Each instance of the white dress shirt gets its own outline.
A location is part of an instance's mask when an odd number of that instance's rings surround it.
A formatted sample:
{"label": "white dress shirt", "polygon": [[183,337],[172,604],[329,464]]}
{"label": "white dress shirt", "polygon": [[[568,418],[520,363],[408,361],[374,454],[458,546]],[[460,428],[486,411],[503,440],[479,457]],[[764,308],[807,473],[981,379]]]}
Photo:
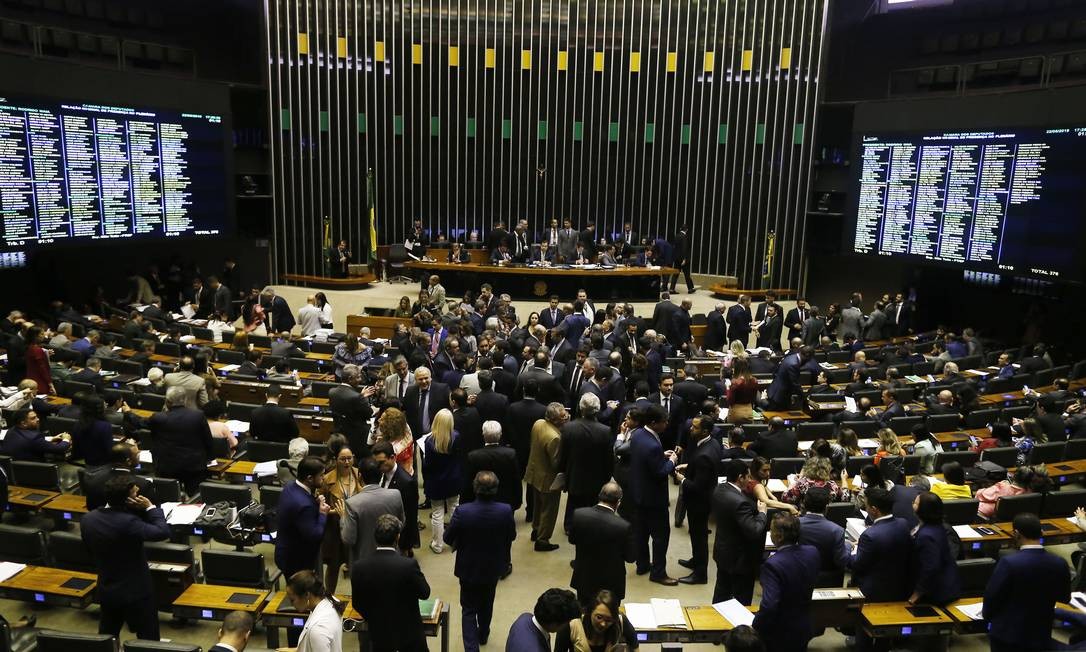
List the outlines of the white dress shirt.
{"label": "white dress shirt", "polygon": [[297,652],[342,652],[342,618],[328,599],[322,599],[315,607],[307,619],[299,639]]}

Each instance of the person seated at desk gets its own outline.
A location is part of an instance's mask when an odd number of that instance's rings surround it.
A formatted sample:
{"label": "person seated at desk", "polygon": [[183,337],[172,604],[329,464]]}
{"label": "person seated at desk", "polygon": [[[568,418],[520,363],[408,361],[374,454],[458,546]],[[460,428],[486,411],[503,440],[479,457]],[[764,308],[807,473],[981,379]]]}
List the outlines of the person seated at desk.
{"label": "person seated at desk", "polygon": [[1013,430],[1010,424],[1004,421],[997,421],[988,425],[990,436],[982,440],[978,440],[972,436],[970,437],[972,445],[969,450],[980,453],[991,448],[1013,447],[1015,444],[1013,440]]}
{"label": "person seated at desk", "polygon": [[621,600],[609,590],[601,590],[586,602],[582,617],[572,619],[556,634],[554,652],[591,652],[599,650],[610,652],[615,649],[634,650],[639,648],[637,633],[632,624],[619,609]]}
{"label": "person seated at desk", "polygon": [[606,245],[601,253],[599,257],[599,264],[603,266],[616,266],[619,264],[617,260],[614,245]]}
{"label": "person seated at desk", "polygon": [[86,499],[86,507],[88,511],[92,511],[107,504],[105,487],[108,480],[113,477],[122,476],[129,479],[139,487],[141,494],[146,494],[150,493],[152,485],[151,481],[135,474],[135,470],[139,465],[139,452],[138,446],[123,440],[112,445],[109,454],[109,465],[87,471],[81,483],[81,488]]}
{"label": "person seated at desk", "polygon": [[978,510],[978,515],[987,520],[994,519],[999,499],[1006,496],[1015,496],[1031,492],[1037,474],[1033,467],[1025,466],[1016,467],[1014,474],[1006,479],[984,488],[978,490],[974,497],[979,501]]}
{"label": "person seated at desk", "polygon": [[462,244],[458,242],[453,242],[447,256],[447,262],[457,264],[461,264],[470,262],[470,254],[464,249]]}
{"label": "person seated at desk", "polygon": [[555,249],[552,249],[547,241],[541,241],[538,249],[532,252],[531,261],[532,263],[545,265],[554,264],[556,253]]}
{"label": "person seated at desk", "polygon": [[292,367],[288,358],[284,358],[276,363],[272,370],[267,373],[265,380],[274,383],[294,385],[299,384],[296,374]]}
{"label": "person seated at desk", "polygon": [[14,426],[8,430],[6,436],[0,442],[0,452],[16,461],[46,462],[45,455],[66,455],[71,445],[71,436],[66,432],[47,439],[40,431],[40,422],[38,414],[33,409],[24,409],[16,412],[11,420]]}
{"label": "person seated at desk", "polygon": [[499,264],[509,264],[513,259],[511,254],[505,241],[499,243],[499,247],[491,252],[491,263],[496,265]]}
{"label": "person seated at desk", "polygon": [[584,245],[584,243],[579,241],[576,245],[572,254],[566,262],[573,265],[584,265],[591,264],[591,253]]}
{"label": "person seated at desk", "polygon": [[1011,362],[1010,356],[1006,353],[1001,353],[998,358],[996,365],[999,368],[995,378],[1006,379],[1013,377],[1016,372],[1014,365]]}
{"label": "person seated at desk", "polygon": [[250,416],[250,429],[249,433],[253,438],[263,441],[269,441],[286,443],[300,435],[297,422],[289,411],[279,406],[279,399],[281,392],[280,384],[272,383],[265,388],[266,400],[265,404],[253,410]]}
{"label": "person seated at desk", "polygon": [[819,551],[813,546],[800,544],[801,525],[798,516],[786,513],[776,513],[771,522],[769,532],[772,543],[778,548],[762,565],[760,575],[762,598],[752,625],[770,650],[789,652],[805,651],[813,634],[810,612],[813,591],[817,583],[821,561]]}
{"label": "person seated at desk", "polygon": [[113,444],[112,425],[106,419],[105,402],[97,396],[87,396],[81,403],[81,416],[72,433],[72,458],[77,459],[82,459],[88,468],[100,467],[109,463],[110,459],[110,450]]}
{"label": "person seated at desk", "polygon": [[263,352],[254,348],[246,353],[246,360],[241,364],[237,370],[231,373],[232,376],[244,376],[252,378],[261,379],[266,375],[266,371],[260,366],[263,361]]}
{"label": "person seated at desk", "polygon": [[552,588],[543,592],[537,600],[532,613],[523,613],[518,616],[510,628],[506,641],[505,652],[551,652],[550,635],[566,628],[571,621],[581,616],[581,610],[574,592],[564,589]]}
{"label": "person seated at desk", "polygon": [[295,357],[302,358],[306,357],[306,353],[301,349],[292,341],[290,332],[284,331],[280,331],[276,336],[271,343],[271,355],[281,357]]}
{"label": "person seated at desk", "polygon": [[101,369],[101,358],[92,357],[87,360],[83,369],[69,376],[68,380],[89,384],[94,387],[96,393],[101,393],[104,387],[104,382],[100,373]]}
{"label": "person seated at desk", "polygon": [[201,408],[207,420],[213,438],[222,439],[226,439],[231,455],[235,451],[238,443],[237,438],[226,423],[227,412],[226,405],[222,400],[211,400]]}
{"label": "person seated at desk", "polygon": [[935,483],[931,488],[931,492],[944,500],[967,499],[973,498],[971,489],[966,483],[964,467],[958,462],[950,462],[943,465],[942,470],[945,482]]}
{"label": "person seated at desk", "polygon": [[278,648],[279,652],[342,652],[343,621],[338,609],[327,594],[320,580],[312,570],[302,570],[294,573],[287,581],[286,590],[287,595],[296,610],[308,614],[297,643],[297,648]]}
{"label": "person seated at desk", "polygon": [[254,624],[252,616],[242,611],[232,611],[224,619],[218,631],[218,636],[216,644],[209,648],[208,652],[244,652],[250,637]]}
{"label": "person seated at desk", "polygon": [[922,603],[944,606],[960,598],[961,589],[956,562],[949,543],[947,531],[944,525],[943,500],[933,493],[923,491],[914,500],[914,510],[920,522],[913,535],[912,573],[916,586],[908,600],[911,605]]}

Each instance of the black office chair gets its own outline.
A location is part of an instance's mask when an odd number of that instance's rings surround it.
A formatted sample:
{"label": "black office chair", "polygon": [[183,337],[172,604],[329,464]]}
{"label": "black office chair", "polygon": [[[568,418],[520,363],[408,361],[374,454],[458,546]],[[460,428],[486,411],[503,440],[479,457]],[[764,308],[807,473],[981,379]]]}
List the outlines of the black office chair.
{"label": "black office chair", "polygon": [[748,441],[754,441],[761,435],[768,432],[769,427],[768,424],[752,424],[745,424],[742,426],[744,434]]}
{"label": "black office chair", "polygon": [[1039,518],[1056,518],[1072,516],[1078,507],[1086,506],[1086,489],[1063,489],[1058,491],[1053,491],[1043,494],[1042,506],[1039,514]]}
{"label": "black office chair", "polygon": [[827,422],[802,422],[796,425],[796,431],[798,439],[804,441],[812,441],[821,438],[833,438],[835,425]]}
{"label": "black office chair", "polygon": [[64,569],[81,572],[96,573],[96,568],[95,562],[89,550],[84,544],[80,535],[64,531],[54,531],[48,536],[47,547],[53,566]]}
{"label": "black office chair", "polygon": [[959,414],[949,414],[931,415],[927,416],[926,427],[933,433],[953,432],[960,429],[961,418]]}
{"label": "black office chair", "polygon": [[265,462],[289,458],[288,443],[255,440],[249,440],[246,445],[244,459],[254,462]]}
{"label": "black office chair", "polygon": [[995,519],[1000,522],[1013,520],[1016,515],[1024,513],[1039,514],[1042,508],[1043,496],[1039,493],[1028,493],[1015,496],[1006,496],[1000,497],[997,501]]}
{"label": "black office chair", "polygon": [[997,421],[1000,413],[1000,409],[984,409],[973,411],[965,417],[964,424],[964,429],[972,429],[985,427],[991,423]]}
{"label": "black office chair", "polygon": [[77,419],[66,418],[53,415],[46,418],[44,432],[48,433],[55,436],[66,432],[71,434],[79,423]]}
{"label": "black office chair", "polygon": [[37,635],[37,652],[118,652],[118,644],[116,638],[110,635],[102,634],[80,634],[47,630],[40,630]]}
{"label": "black office chair", "polygon": [[1030,453],[1029,460],[1029,464],[1046,464],[1058,462],[1063,460],[1064,453],[1066,446],[1066,442],[1050,442],[1042,444],[1035,444]]}
{"label": "black office chair", "polygon": [[1018,406],[1007,407],[1002,410],[1002,419],[1008,423],[1012,423],[1014,419],[1025,419],[1033,415],[1034,409],[1032,405],[1020,405]]}
{"label": "black office chair", "polygon": [[276,509],[284,487],[269,485],[263,485],[259,487],[259,502],[267,508],[272,509]]}
{"label": "black office chair", "polygon": [[0,560],[26,564],[34,564],[47,565],[48,555],[44,532],[35,528],[0,524]]}
{"label": "black office chair", "polygon": [[61,483],[59,469],[57,464],[16,460],[12,462],[13,483],[25,487],[61,492]]}
{"label": "black office chair", "polygon": [[[314,353],[333,354],[337,345],[333,342],[320,342],[314,341],[310,343],[310,352]],[[370,314],[374,314],[374,309],[367,309]]]}
{"label": "black office chair", "polygon": [[978,518],[979,501],[975,499],[955,499],[943,501],[944,513],[944,521],[950,525],[967,525],[976,522]]}
{"label": "black office chair", "polygon": [[1005,468],[1015,467],[1017,465],[1018,451],[1017,447],[999,447],[987,449],[981,452],[980,461],[989,461],[999,465]]}
{"label": "black office chair", "polygon": [[1054,369],[1045,369],[1034,372],[1034,377],[1030,387],[1046,387],[1053,384],[1054,381],[1057,376]]}
{"label": "black office chair", "polygon": [[202,501],[206,504],[213,504],[222,501],[230,502],[239,509],[248,505],[253,502],[251,488],[247,485],[236,485],[213,482],[202,482],[199,486],[199,491]]}
{"label": "black office chair", "polygon": [[874,464],[874,456],[851,456],[847,458],[845,469],[849,477],[859,475],[863,467]]}
{"label": "black office chair", "polygon": [[985,557],[985,558],[957,560],[957,566],[962,598],[983,596],[987,585],[994,571],[996,563],[995,559]]}
{"label": "black office chair", "polygon": [[959,462],[964,468],[970,468],[975,464],[979,457],[978,453],[971,451],[944,451],[946,452],[937,453],[934,467],[936,472],[940,474],[943,465],[950,462]]}
{"label": "black office chair", "polygon": [[847,363],[852,360],[853,354],[849,351],[829,351],[827,354],[827,362],[835,364],[842,363]]}
{"label": "black office chair", "polygon": [[95,387],[89,383],[87,383],[66,379],[63,384],[63,396],[67,398],[72,398],[78,393],[82,392],[87,394],[94,395],[97,393]]}
{"label": "black office chair", "polygon": [[319,381],[313,381],[311,384],[311,396],[317,398],[328,398],[330,390],[338,385],[338,383]]}
{"label": "black office chair", "polygon": [[414,283],[415,281],[402,273],[405,268],[405,264],[409,259],[406,248],[403,244],[390,244],[388,256],[386,260],[386,281],[390,283],[394,282],[398,282]]}
{"label": "black office chair", "polygon": [[775,458],[770,461],[770,478],[783,479],[792,474],[798,474],[802,468],[806,459],[801,457],[796,458]]}
{"label": "black office chair", "polygon": [[905,455],[903,458],[903,469],[906,476],[911,476],[919,474],[921,462],[921,455]]}
{"label": "black office chair", "polygon": [[1063,459],[1068,461],[1075,460],[1086,459],[1086,439],[1079,438],[1081,439],[1070,439],[1066,442]]}
{"label": "black office chair", "polygon": [[894,417],[890,419],[890,427],[896,435],[902,436],[910,434],[914,426],[922,424],[926,421],[924,416],[906,416],[904,417]]}
{"label": "black office chair", "polygon": [[842,429],[847,428],[853,430],[856,434],[858,438],[868,438],[874,436],[877,432],[879,428],[879,423],[872,421],[844,421],[839,425]]}
{"label": "black office chair", "polygon": [[148,392],[142,392],[137,394],[135,400],[137,405],[130,405],[130,407],[136,407],[140,409],[156,412],[165,410],[165,396]]}
{"label": "black office chair", "polygon": [[194,644],[177,643],[136,639],[132,639],[124,642],[123,647],[123,652],[202,652],[202,648]]}
{"label": "black office chair", "polygon": [[859,511],[853,503],[849,502],[832,502],[828,504],[825,514],[826,519],[831,521],[843,527],[846,525],[846,519],[859,516]]}
{"label": "black office chair", "polygon": [[148,542],[143,545],[148,562],[153,562],[180,565],[187,565],[189,569],[188,573],[195,582],[199,569],[194,550],[191,545],[166,542]]}
{"label": "black office chair", "polygon": [[181,349],[179,345],[175,343],[165,342],[160,342],[155,345],[154,353],[160,355],[180,358]]}
{"label": "black office chair", "polygon": [[233,551],[205,549],[201,552],[202,570],[205,583],[259,589],[278,588],[279,571],[273,576],[267,574],[263,554],[245,551]]}
{"label": "black office chair", "polygon": [[855,392],[853,395],[858,404],[862,398],[869,398],[872,406],[878,406],[882,405],[882,390],[876,389],[874,390],[863,390]]}
{"label": "black office chair", "polygon": [[244,403],[239,403],[230,401],[227,406],[227,418],[231,420],[236,420],[249,422],[252,411],[260,406]]}
{"label": "black office chair", "polygon": [[321,373],[329,370],[334,363],[317,359],[303,358],[291,358],[290,363],[293,369],[299,372],[306,373]]}
{"label": "black office chair", "polygon": [[914,362],[912,375],[921,376],[929,375],[934,373],[934,362],[928,361],[915,363]]}
{"label": "black office chair", "polygon": [[181,502],[181,489],[179,480],[154,477],[149,477],[151,484],[145,491],[148,498],[157,505],[168,502]]}
{"label": "black office chair", "polygon": [[224,349],[217,349],[215,354],[216,362],[224,364],[243,364],[246,360],[246,355],[243,351]]}

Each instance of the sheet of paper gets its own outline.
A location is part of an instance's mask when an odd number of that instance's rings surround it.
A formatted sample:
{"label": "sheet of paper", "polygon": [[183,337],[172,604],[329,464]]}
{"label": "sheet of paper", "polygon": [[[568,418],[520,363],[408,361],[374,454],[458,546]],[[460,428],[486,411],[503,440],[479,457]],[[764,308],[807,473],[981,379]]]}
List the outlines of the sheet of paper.
{"label": "sheet of paper", "polygon": [[8,430],[6,429],[2,429],[4,430],[0,430],[0,441],[3,441],[6,436]]}
{"label": "sheet of paper", "polygon": [[249,422],[237,420],[229,420],[225,422],[227,426],[234,434],[243,433],[248,433],[250,426]]}
{"label": "sheet of paper", "polygon": [[167,523],[173,525],[191,525],[203,510],[204,504],[191,504],[163,503],[164,512],[167,505],[173,506],[167,513]]}
{"label": "sheet of paper", "polygon": [[152,454],[150,450],[140,450],[138,455],[138,459],[141,464],[153,464],[153,459]]}
{"label": "sheet of paper", "polygon": [[982,618],[983,602],[979,602],[972,604],[955,606],[955,609],[972,620],[979,620]]}
{"label": "sheet of paper", "polygon": [[854,518],[846,518],[846,532],[852,540],[858,541],[858,540],[867,527],[864,519]]}
{"label": "sheet of paper", "polygon": [[191,319],[195,314],[195,310],[191,304],[187,303],[181,306],[181,313],[187,318]]}
{"label": "sheet of paper", "polygon": [[1070,604],[1083,613],[1086,614],[1086,593],[1080,592],[1072,592]]}
{"label": "sheet of paper", "polygon": [[0,562],[0,582],[6,581],[26,568],[26,564],[15,563],[11,562]]}
{"label": "sheet of paper", "polygon": [[276,475],[278,471],[278,460],[257,463],[254,467],[254,473],[258,476],[267,476]]}
{"label": "sheet of paper", "polygon": [[771,478],[766,485],[768,490],[775,493],[787,491],[788,488],[786,484],[783,480],[775,478]]}
{"label": "sheet of paper", "polygon": [[944,480],[934,476],[925,476],[929,482],[929,485],[932,485],[944,483]]}
{"label": "sheet of paper", "polygon": [[151,385],[151,381],[147,378],[141,378],[136,380],[129,383],[129,385],[141,386],[145,387]]}
{"label": "sheet of paper", "polygon": [[771,534],[768,530],[766,533],[765,540],[765,546],[766,548],[773,547],[774,545],[771,538]]}
{"label": "sheet of paper", "polygon": [[801,451],[805,451],[809,450],[812,446],[814,442],[815,441],[811,440],[806,441],[798,441],[798,449]]}
{"label": "sheet of paper", "polygon": [[983,538],[983,535],[968,525],[956,525],[952,528],[962,540]]}
{"label": "sheet of paper", "polygon": [[714,609],[723,617],[731,623],[733,627],[737,627],[741,625],[752,625],[754,620],[754,615],[743,605],[733,598],[726,601],[713,604]]}
{"label": "sheet of paper", "polygon": [[638,630],[647,629],[656,629],[656,623],[652,605],[648,603],[632,603],[628,602],[624,605],[626,617],[634,628]]}
{"label": "sheet of paper", "polygon": [[219,371],[227,373],[235,371],[240,368],[240,364],[228,364],[219,368]]}
{"label": "sheet of paper", "polygon": [[668,599],[652,598],[650,601],[657,627],[660,628],[674,628],[685,629],[687,628],[680,601],[677,599]]}
{"label": "sheet of paper", "polygon": [[865,438],[861,439],[858,439],[857,444],[860,449],[877,449],[879,445],[877,440],[869,438]]}
{"label": "sheet of paper", "polygon": [[846,396],[844,398],[846,410],[855,414],[858,410],[855,398],[854,397]]}

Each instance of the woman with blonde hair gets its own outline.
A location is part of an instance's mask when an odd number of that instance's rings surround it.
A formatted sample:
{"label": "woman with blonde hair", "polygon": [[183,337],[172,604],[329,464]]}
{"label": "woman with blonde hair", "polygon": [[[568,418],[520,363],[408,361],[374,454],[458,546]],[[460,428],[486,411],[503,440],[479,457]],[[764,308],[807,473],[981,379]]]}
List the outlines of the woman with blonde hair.
{"label": "woman with blonde hair", "polygon": [[878,464],[881,459],[888,456],[905,456],[905,451],[896,433],[891,428],[882,428],[877,433],[877,437],[879,444],[875,457],[875,463]]}
{"label": "woman with blonde hair", "polygon": [[838,485],[833,479],[831,462],[829,458],[818,456],[811,456],[806,460],[798,478],[793,482],[785,493],[781,495],[780,500],[793,505],[802,505],[804,497],[812,487],[823,487],[829,490],[831,502],[842,502],[850,500],[851,496],[848,490]]}
{"label": "woman with blonde hair", "polygon": [[396,463],[410,475],[414,477],[414,439],[403,411],[394,407],[389,407],[384,410],[378,421],[378,430],[376,439],[382,439],[392,444]]}
{"label": "woman with blonde hair", "polygon": [[446,513],[451,515],[458,505],[460,492],[463,487],[459,434],[453,427],[454,421],[452,412],[448,408],[438,411],[433,420],[429,436],[425,437],[425,444],[423,450],[423,471],[425,478],[424,488],[427,498],[432,503],[431,522],[431,539],[430,548],[436,554],[441,554],[444,549],[443,535],[445,526],[444,519]]}
{"label": "woman with blonde hair", "polygon": [[394,310],[393,317],[404,319],[409,319],[413,317],[412,306],[411,299],[405,295],[400,298],[397,308]]}
{"label": "woman with blonde hair", "polygon": [[758,392],[758,381],[751,373],[748,357],[744,356],[733,359],[731,382],[726,392],[729,408],[726,422],[736,425],[751,423],[753,416],[753,404]]}

